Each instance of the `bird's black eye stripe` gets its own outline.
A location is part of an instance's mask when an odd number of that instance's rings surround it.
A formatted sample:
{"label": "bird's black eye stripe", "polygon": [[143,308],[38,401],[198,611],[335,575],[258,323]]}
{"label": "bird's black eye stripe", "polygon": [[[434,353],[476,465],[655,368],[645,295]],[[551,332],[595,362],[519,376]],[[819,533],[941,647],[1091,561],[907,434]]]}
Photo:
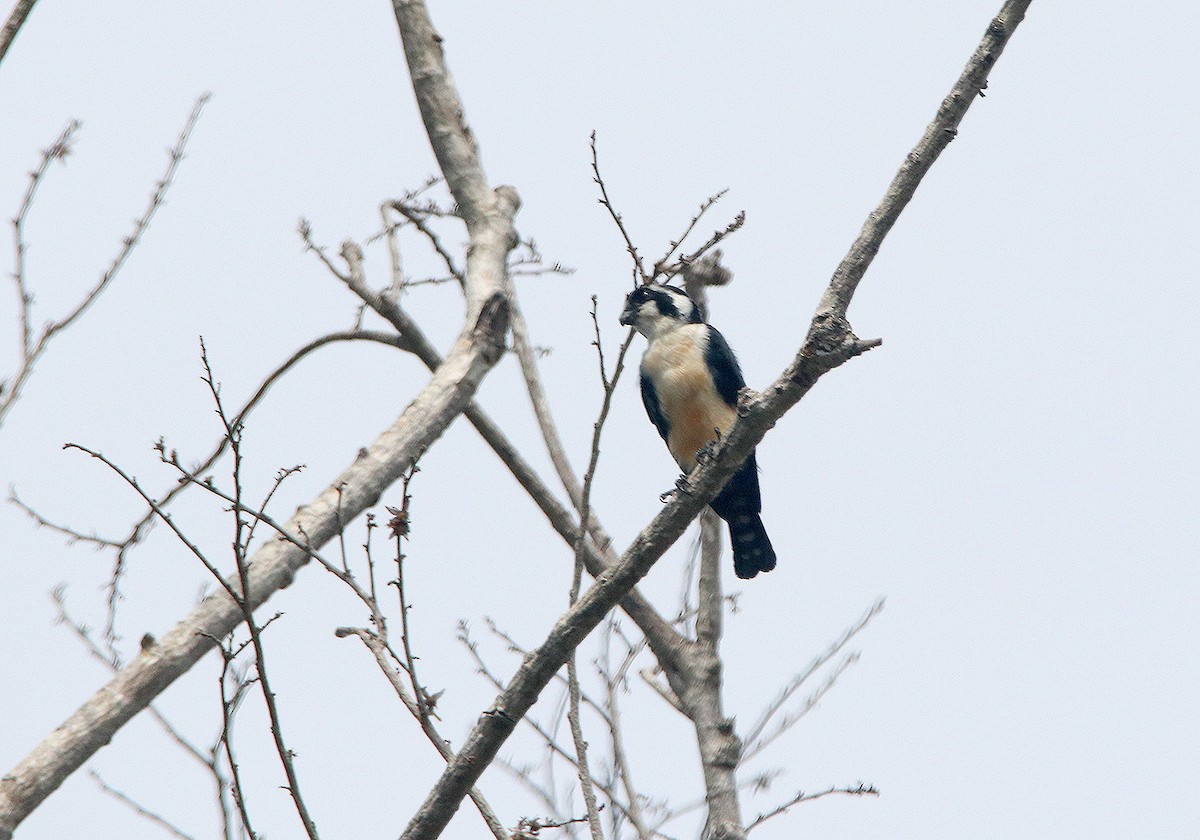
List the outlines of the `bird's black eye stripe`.
{"label": "bird's black eye stripe", "polygon": [[655,301],[659,311],[662,315],[670,318],[677,319],[682,316],[678,308],[670,297],[666,295],[659,295]]}

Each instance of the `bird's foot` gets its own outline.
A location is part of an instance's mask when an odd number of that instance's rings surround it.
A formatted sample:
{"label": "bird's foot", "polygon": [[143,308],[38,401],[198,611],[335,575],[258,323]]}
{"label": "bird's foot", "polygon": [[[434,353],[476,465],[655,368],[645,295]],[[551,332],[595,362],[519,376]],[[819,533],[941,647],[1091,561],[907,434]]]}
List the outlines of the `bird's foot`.
{"label": "bird's foot", "polygon": [[720,429],[715,429],[716,439],[706,442],[696,453],[696,464],[704,464],[716,457],[721,441]]}

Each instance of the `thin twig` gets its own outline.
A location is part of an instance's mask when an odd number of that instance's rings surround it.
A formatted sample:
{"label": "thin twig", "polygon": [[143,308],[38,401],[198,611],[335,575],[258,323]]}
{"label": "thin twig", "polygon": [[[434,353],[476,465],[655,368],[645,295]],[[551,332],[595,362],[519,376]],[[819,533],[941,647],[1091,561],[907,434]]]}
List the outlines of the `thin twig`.
{"label": "thin twig", "polygon": [[[504,682],[489,669],[478,649],[478,644],[470,636],[468,624],[460,620],[458,626],[459,632],[457,638],[470,652],[478,667],[479,673],[485,677],[501,692],[504,688]],[[485,616],[484,620],[488,627],[490,633],[505,643],[509,651],[523,658],[529,654],[529,650],[516,642],[512,637],[496,624],[492,618]],[[603,705],[591,698],[586,692],[581,692],[581,701],[595,712],[606,726],[610,723]],[[554,680],[566,689],[566,679],[560,674],[556,674]]]}
{"label": "thin twig", "polygon": [[411,633],[408,620],[409,604],[406,597],[404,583],[404,562],[403,543],[409,534],[411,523],[409,508],[411,497],[409,493],[410,484],[419,468],[414,460],[402,478],[402,505],[401,509],[387,508],[394,518],[388,523],[396,542],[396,557],[397,577],[395,583],[398,594],[401,623],[401,639],[407,673],[412,684],[413,693],[416,700],[419,720],[423,728],[429,725],[430,711],[426,697],[426,691],[418,679],[415,662],[417,658],[412,652]]}
{"label": "thin twig", "polygon": [[639,283],[644,284],[650,282],[646,274],[640,254],[633,242],[624,224],[622,216],[617,212],[608,195],[605,183],[599,169],[596,133],[594,130],[590,136],[591,160],[594,176],[593,180],[598,185],[601,194],[598,200],[608,211],[624,240],[626,248],[633,262],[633,277],[635,285]]}
{"label": "thin twig", "polygon": [[458,267],[453,258],[441,243],[440,239],[436,233],[425,223],[424,214],[419,210],[402,201],[396,200],[391,203],[391,207],[405,217],[427,240],[435,252],[440,257],[450,273],[461,285],[465,284],[465,277],[463,271]]}
{"label": "thin twig", "polygon": [[[605,367],[602,340],[597,315],[597,297],[593,294],[591,314],[595,332],[594,346],[597,350],[600,378],[604,396],[599,416],[595,423],[588,468],[584,476],[580,507],[580,519],[584,524],[589,520],[591,490],[598,464],[601,438],[617,382],[623,369],[624,357],[631,343],[631,337],[627,338],[619,354],[612,378],[608,377]],[[587,743],[583,736],[579,713],[579,687],[576,666],[576,652],[572,651],[567,661],[570,705],[568,719],[576,749],[578,773],[588,816],[589,827],[593,840],[604,840],[587,761]],[[584,570],[586,530],[581,528],[576,542],[573,578],[569,598],[569,605],[574,606],[578,599]]]}
{"label": "thin twig", "polygon": [[680,245],[686,240],[706,212],[728,193],[728,188],[724,188],[706,199],[700,206],[697,212],[692,218],[679,238],[670,242],[666,252],[654,265],[651,277],[652,281],[663,273],[664,268]]}
{"label": "thin twig", "polygon": [[[655,834],[660,834],[663,826],[680,818],[708,807],[707,797],[698,797],[682,805],[669,809],[652,828]],[[737,783],[737,792],[760,790],[767,788],[776,776],[780,775],[781,771],[774,771],[770,773],[763,773]]]}
{"label": "thin twig", "polygon": [[532,778],[533,767],[529,765],[517,766],[503,756],[497,756],[496,764],[516,779],[523,787],[540,801],[557,818],[563,818],[559,806],[557,799],[546,786]]}
{"label": "thin twig", "polygon": [[552,464],[571,502],[578,512],[581,506],[582,488],[573,470],[550,411],[548,398],[543,386],[529,338],[528,329],[522,310],[516,302],[515,291],[510,285],[509,293],[514,302],[511,311],[511,325],[512,341],[540,431]]}
{"label": "thin twig", "polygon": [[[384,344],[404,350],[408,349],[407,344],[402,336],[387,332],[364,330],[334,332],[315,338],[298,349],[266,376],[254,393],[232,419],[235,424],[242,425],[275,384],[303,359],[318,349],[334,343],[362,341]],[[202,474],[209,470],[228,449],[230,443],[223,435],[210,454],[197,466],[190,471],[196,474]],[[184,487],[176,483],[159,501],[160,506],[166,506]],[[132,535],[130,540],[137,541]]]}
{"label": "thin twig", "polygon": [[97,533],[86,534],[76,529],[50,521],[36,511],[19,498],[14,488],[10,488],[8,501],[26,514],[40,528],[45,528],[66,537],[69,545],[77,543],[85,543],[93,546],[98,550],[107,548],[120,549],[125,544],[100,537]]}
{"label": "thin twig", "polygon": [[625,791],[629,804],[628,818],[640,840],[649,840],[651,834],[646,826],[641,804],[642,797],[635,786],[625,749],[618,692],[621,686],[627,685],[627,673],[645,645],[630,646],[617,669],[613,672],[609,667],[611,644],[617,625],[615,617],[610,616],[606,629],[602,650],[603,656],[598,666],[605,686],[605,706],[613,758],[614,771]]}
{"label": "thin twig", "polygon": [[[248,600],[250,591],[248,548],[254,527],[263,517],[256,517],[253,524],[248,525],[243,518],[241,467],[243,458],[241,448],[243,425],[235,419],[231,420],[224,408],[220,393],[220,385],[216,382],[202,339],[201,344],[201,358],[205,373],[203,378],[212,395],[218,416],[224,426],[234,461],[232,471],[235,533],[233,546],[237,568],[240,591],[234,598],[242,612],[254,651],[257,678],[268,714],[271,733],[288,783],[287,788],[309,840],[319,840],[317,829],[303,798],[293,760],[294,754],[286,745],[275,694],[271,689],[261,634],[262,628],[254,621],[253,608]],[[276,481],[275,488],[289,473],[284,473]]]}
{"label": "thin twig", "polygon": [[126,794],[108,785],[100,775],[94,770],[88,770],[89,776],[94,780],[101,790],[129,807],[140,816],[155,824],[180,840],[195,840],[192,836],[187,834],[162,816],[147,809]]}
{"label": "thin twig", "polygon": [[740,211],[733,220],[724,228],[713,233],[711,237],[702,245],[687,255],[681,255],[678,261],[674,264],[661,269],[661,273],[668,278],[684,270],[701,258],[711,249],[738,230],[744,225],[746,216],[744,211]]}
{"label": "thin twig", "polygon": [[[393,222],[389,216],[390,202],[384,202],[379,207],[380,215],[384,225],[383,234],[386,239],[391,270],[391,282],[385,294],[392,301],[398,303],[404,285],[403,264],[397,233],[401,225]],[[365,302],[359,306],[359,313],[360,327],[362,316],[367,308]]]}
{"label": "thin twig", "polygon": [[[524,248],[524,254],[519,250],[515,250],[510,254],[509,267],[509,276],[540,276],[548,274],[555,274],[563,276],[569,276],[575,274],[575,269],[563,265],[556,261],[547,266],[535,240],[530,237],[524,237],[520,239],[519,248]],[[523,266],[532,266],[522,270]]]}
{"label": "thin twig", "polygon": [[[257,836],[252,827],[240,774],[240,767],[236,759],[232,741],[233,726],[236,712],[249,687],[249,682],[233,667],[236,654],[233,649],[233,640],[232,635],[228,638],[228,648],[223,644],[217,644],[222,656],[222,669],[218,677],[218,684],[222,713],[222,726],[218,739],[218,748],[223,750],[230,773],[230,791],[243,828],[250,840],[256,840]],[[234,696],[229,697],[226,690],[227,682],[231,672],[235,682]],[[214,761],[217,752],[214,748]]]}
{"label": "thin twig", "polygon": [[878,796],[880,792],[873,786],[869,786],[861,783],[853,787],[833,787],[813,793],[806,793],[801,791],[792,799],[769,812],[759,815],[755,820],[745,827],[746,834],[768,820],[785,812],[793,806],[801,803],[815,800],[826,796],[838,794],[857,796]]}
{"label": "thin twig", "polygon": [[[816,656],[803,670],[794,676],[780,693],[764,710],[745,736],[746,747],[742,760],[747,760],[762,749],[765,743],[760,740],[764,731],[774,716],[782,710],[787,702],[804,683],[819,669],[838,655],[853,638],[867,626],[870,622],[884,607],[885,599],[879,599],[854,623],[848,627],[844,632],[821,653]],[[838,672],[847,667],[843,665]]]}
{"label": "thin twig", "polygon": [[843,674],[860,660],[860,654],[855,652],[849,654],[833,667],[825,681],[816,689],[794,710],[780,718],[773,731],[754,740],[747,740],[740,761],[744,763],[754,758],[802,718],[815,708],[821,699],[832,689]]}
{"label": "thin twig", "polygon": [[144,491],[135,477],[131,476],[104,455],[79,444],[69,443],[63,445],[63,449],[75,449],[100,461],[134,489],[151,508],[156,516],[169,527],[183,543],[214,577],[229,596],[238,602],[240,596],[236,590],[207,557],[196,544],[191,541],[174,522],[171,516]]}
{"label": "thin twig", "polygon": [[[378,666],[392,685],[403,705],[418,722],[423,732],[445,760],[454,757],[448,741],[441,736],[433,722],[433,707],[439,694],[430,696],[415,676],[415,657],[408,639],[407,617],[402,615],[402,629],[405,639],[405,653],[402,657],[390,645],[387,634],[387,623],[382,613],[377,597],[374,562],[371,552],[371,533],[376,526],[373,514],[366,514],[366,537],[363,547],[368,566],[369,590],[364,590],[355,578],[344,559],[340,569],[314,551],[312,556],[332,574],[348,586],[368,608],[373,631],[361,628],[341,627],[334,632],[340,638],[353,635],[359,638],[375,656]],[[473,787],[469,794],[489,829],[498,840],[507,840],[507,833],[482,794]],[[410,523],[408,508],[408,487],[417,468],[414,462],[403,478],[403,501],[401,510],[389,509],[393,514],[390,525],[399,540],[400,530],[407,529]],[[398,546],[397,556],[398,576],[396,582],[403,610],[407,603],[403,587],[403,555]],[[263,515],[261,521],[276,530],[282,539],[295,539],[279,525]],[[411,696],[403,683],[401,672],[407,673],[413,692]]]}
{"label": "thin twig", "polygon": [[514,831],[513,840],[536,840],[541,837],[540,832],[547,829],[563,828],[575,824],[592,821],[588,815],[583,817],[561,820],[530,818],[522,818]]}
{"label": "thin twig", "polygon": [[21,366],[10,381],[2,383],[4,387],[0,391],[0,423],[18,397],[23,382],[29,375],[36,360],[32,328],[32,312],[33,298],[26,275],[25,256],[28,247],[25,240],[24,228],[35,197],[48,172],[51,162],[55,160],[65,161],[72,150],[71,146],[81,125],[78,120],[71,120],[49,147],[43,150],[38,166],[29,174],[29,182],[13,220],[14,270],[12,275],[18,298],[20,328],[20,348]]}
{"label": "thin twig", "polygon": [[23,330],[23,348],[21,365],[0,398],[0,424],[19,396],[35,365],[55,335],[69,327],[94,303],[120,271],[164,201],[193,130],[211,94],[205,93],[198,98],[175,144],[168,152],[169,161],[163,177],[156,183],[145,211],[134,222],[133,229],[122,241],[121,247],[98,281],[64,317],[46,324],[37,339],[33,340],[29,324],[29,311],[32,301],[25,275],[23,226],[36,189],[51,159],[64,159],[69,152],[69,144],[80,124],[75,121],[69,124],[54,145],[43,154],[42,165],[31,176],[31,183],[14,224],[14,238],[16,243],[17,265],[14,276],[20,293]]}

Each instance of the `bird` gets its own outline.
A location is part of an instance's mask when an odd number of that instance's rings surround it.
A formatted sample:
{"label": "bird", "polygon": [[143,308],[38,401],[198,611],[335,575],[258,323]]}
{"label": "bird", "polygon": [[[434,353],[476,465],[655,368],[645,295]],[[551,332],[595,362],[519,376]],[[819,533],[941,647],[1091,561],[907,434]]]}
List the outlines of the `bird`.
{"label": "bird", "polygon": [[[746,385],[735,355],[722,334],[703,320],[699,307],[684,290],[667,284],[650,283],[639,286],[627,295],[619,323],[632,327],[649,341],[640,364],[641,396],[648,415],[682,471],[689,474],[696,466],[697,452],[729,432],[736,420],[738,392]],[[761,499],[755,454],[753,450],[709,505],[728,524],[736,577],[747,580],[776,567],[776,555],[761,519]]]}

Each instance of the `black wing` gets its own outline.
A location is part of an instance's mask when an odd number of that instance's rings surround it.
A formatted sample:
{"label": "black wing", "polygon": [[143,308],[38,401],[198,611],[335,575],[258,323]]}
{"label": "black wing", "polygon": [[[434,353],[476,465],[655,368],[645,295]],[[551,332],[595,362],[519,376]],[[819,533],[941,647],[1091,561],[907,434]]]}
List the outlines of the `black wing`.
{"label": "black wing", "polygon": [[669,423],[662,411],[653,383],[644,373],[640,378],[641,394],[645,408],[650,419],[657,429],[663,440],[667,440],[669,432]]}
{"label": "black wing", "polygon": [[706,353],[706,362],[718,393],[729,406],[736,408],[739,390],[745,386],[745,381],[734,353],[720,332],[709,324],[708,343]]}

